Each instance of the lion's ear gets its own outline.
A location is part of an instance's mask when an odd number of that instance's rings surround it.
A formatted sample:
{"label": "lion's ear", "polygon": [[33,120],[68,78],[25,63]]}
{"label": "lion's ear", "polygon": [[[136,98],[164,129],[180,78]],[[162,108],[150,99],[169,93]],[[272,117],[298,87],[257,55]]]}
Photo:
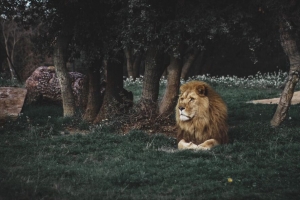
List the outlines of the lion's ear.
{"label": "lion's ear", "polygon": [[207,88],[203,85],[201,85],[197,87],[197,91],[200,96],[206,96],[207,94]]}

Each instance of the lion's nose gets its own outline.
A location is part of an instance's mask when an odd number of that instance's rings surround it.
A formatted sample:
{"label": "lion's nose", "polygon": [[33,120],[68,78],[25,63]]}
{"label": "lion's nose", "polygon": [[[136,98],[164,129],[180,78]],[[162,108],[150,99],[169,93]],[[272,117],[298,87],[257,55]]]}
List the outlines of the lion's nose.
{"label": "lion's nose", "polygon": [[184,110],[185,108],[181,106],[178,107],[180,111]]}

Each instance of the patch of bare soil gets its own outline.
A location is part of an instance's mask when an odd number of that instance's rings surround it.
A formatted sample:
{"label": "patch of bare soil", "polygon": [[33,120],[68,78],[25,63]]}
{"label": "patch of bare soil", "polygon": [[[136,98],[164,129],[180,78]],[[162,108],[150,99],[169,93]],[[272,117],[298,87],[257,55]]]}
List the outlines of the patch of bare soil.
{"label": "patch of bare soil", "polygon": [[[280,96],[279,98],[275,98],[267,99],[255,100],[249,101],[246,103],[261,104],[278,104],[280,99]],[[298,92],[294,92],[293,99],[292,97],[291,103],[292,105],[299,104],[300,102],[300,91],[296,91]]]}
{"label": "patch of bare soil", "polygon": [[166,135],[167,136],[172,137],[176,137],[176,130],[175,119],[170,118],[172,117],[164,118],[156,117],[158,118],[154,118],[150,119],[144,118],[136,119],[134,122],[123,124],[122,128],[121,128],[123,133],[125,134],[129,132],[131,130],[142,130],[148,133],[149,134],[154,134],[161,133]]}
{"label": "patch of bare soil", "polygon": [[[165,135],[169,137],[176,137],[177,133],[176,130],[175,119],[172,117],[160,118],[162,117],[157,117],[151,116],[153,117],[139,116],[140,117],[135,116],[131,116],[129,121],[129,117],[126,115],[122,116],[124,117],[119,117],[118,120],[114,121],[107,121],[103,123],[115,127],[119,133],[123,134],[127,134],[128,133],[132,130],[140,130],[144,131],[149,134],[155,134],[160,133]],[[85,135],[90,133],[90,130],[81,130],[77,128],[79,127],[73,126],[69,126],[64,129],[64,130],[59,133],[62,135],[71,135],[78,134]]]}
{"label": "patch of bare soil", "polygon": [[132,111],[127,116],[125,115],[119,121],[122,121],[121,126],[121,133],[126,134],[132,130],[140,130],[144,131],[149,134],[155,134],[160,133],[170,137],[176,137],[176,125],[174,116],[172,114],[168,116],[164,117],[158,115],[158,113],[154,111],[157,110],[157,106],[155,103],[151,102],[146,102],[146,100],[139,102],[139,104],[135,106],[134,107]]}

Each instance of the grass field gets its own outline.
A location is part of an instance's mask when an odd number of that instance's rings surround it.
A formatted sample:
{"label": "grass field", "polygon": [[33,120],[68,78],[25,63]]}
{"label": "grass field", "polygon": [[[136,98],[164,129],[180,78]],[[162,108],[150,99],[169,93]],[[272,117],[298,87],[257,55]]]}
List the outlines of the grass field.
{"label": "grass field", "polygon": [[[271,128],[269,122],[277,105],[253,105],[244,102],[254,99],[276,97],[280,92],[276,84],[267,84],[259,85],[258,78],[236,85],[223,84],[220,78],[204,79],[210,81],[213,87],[222,95],[228,106],[230,131],[229,129],[230,144],[219,146],[210,151],[176,151],[176,139],[158,133],[150,135],[138,130],[132,130],[129,134],[123,135],[110,126],[104,125],[92,126],[80,121],[80,117],[68,118],[61,118],[62,110],[59,106],[28,106],[24,108],[22,116],[16,122],[11,122],[0,128],[0,199],[269,199],[300,199],[300,109],[299,105],[292,106],[287,120],[278,128]],[[76,126],[84,130],[77,133],[85,133],[87,129],[91,130],[89,134],[70,134],[62,131],[67,127]],[[141,83],[127,84],[127,88],[135,90],[135,96],[140,95]]]}

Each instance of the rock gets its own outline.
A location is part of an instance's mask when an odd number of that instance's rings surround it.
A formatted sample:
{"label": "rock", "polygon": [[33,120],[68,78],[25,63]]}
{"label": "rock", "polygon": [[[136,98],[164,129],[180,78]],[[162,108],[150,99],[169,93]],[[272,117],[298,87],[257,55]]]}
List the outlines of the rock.
{"label": "rock", "polygon": [[4,123],[6,119],[10,119],[15,120],[19,115],[22,109],[26,95],[27,91],[25,88],[5,87],[0,87],[0,124],[4,124]]}
{"label": "rock", "polygon": [[[46,66],[42,66],[37,68],[27,80],[25,84],[28,91],[26,100],[26,104],[29,104],[33,102],[42,101],[57,103],[61,104],[62,101],[61,96],[61,91],[58,79],[56,75],[55,68],[52,66],[48,67]],[[87,102],[86,95],[84,95],[87,91],[87,87],[85,75],[77,72],[69,72],[70,79],[72,83],[72,88],[75,99],[76,106],[85,107]]]}

